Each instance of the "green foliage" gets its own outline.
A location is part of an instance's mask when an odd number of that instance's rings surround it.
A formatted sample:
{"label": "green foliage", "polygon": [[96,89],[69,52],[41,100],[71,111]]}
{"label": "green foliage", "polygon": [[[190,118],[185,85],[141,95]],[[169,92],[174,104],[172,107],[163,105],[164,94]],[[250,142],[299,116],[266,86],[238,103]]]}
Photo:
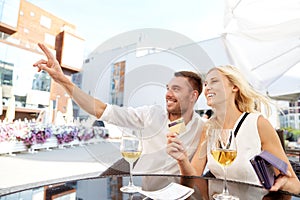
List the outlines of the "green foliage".
{"label": "green foliage", "polygon": [[287,128],[283,128],[283,130],[287,130],[289,132],[293,133],[294,136],[299,137],[300,135],[300,130],[298,129],[294,129],[290,127],[285,127]]}
{"label": "green foliage", "polygon": [[300,130],[293,130],[292,133],[297,136],[300,136]]}

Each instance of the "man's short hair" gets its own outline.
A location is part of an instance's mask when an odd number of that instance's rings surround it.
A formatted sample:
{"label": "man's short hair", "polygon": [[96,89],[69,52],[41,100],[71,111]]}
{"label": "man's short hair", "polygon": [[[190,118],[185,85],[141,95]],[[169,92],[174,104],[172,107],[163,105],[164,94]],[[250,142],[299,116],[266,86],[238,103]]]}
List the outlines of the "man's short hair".
{"label": "man's short hair", "polygon": [[187,78],[193,89],[193,90],[197,90],[200,96],[201,92],[202,94],[203,86],[202,79],[200,75],[194,72],[190,71],[177,71],[179,72],[175,72],[174,75],[176,77],[183,77]]}

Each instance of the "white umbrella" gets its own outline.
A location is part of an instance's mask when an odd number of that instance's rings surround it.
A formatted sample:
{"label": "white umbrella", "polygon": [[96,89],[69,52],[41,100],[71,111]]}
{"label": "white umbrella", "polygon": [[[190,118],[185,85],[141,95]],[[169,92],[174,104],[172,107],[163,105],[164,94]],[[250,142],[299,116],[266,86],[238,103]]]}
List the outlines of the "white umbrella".
{"label": "white umbrella", "polygon": [[49,103],[48,111],[48,115],[47,122],[51,124],[53,121],[53,100],[50,100]]}
{"label": "white umbrella", "polygon": [[67,103],[66,111],[65,115],[66,123],[68,124],[72,124],[73,122],[73,117],[74,119],[73,114],[73,106],[72,99],[70,98],[68,98]]}
{"label": "white umbrella", "polygon": [[6,112],[5,121],[9,123],[13,122],[13,121],[15,118],[15,98],[13,94],[9,99],[8,102],[8,106]]}
{"label": "white umbrella", "polygon": [[0,87],[0,115],[4,114],[3,113],[3,108],[2,95],[2,87]]}
{"label": "white umbrella", "polygon": [[[279,84],[284,84],[286,82],[278,83],[279,79],[287,74],[291,70],[298,69],[298,74],[297,79],[300,84],[299,68],[300,58],[300,41],[299,37],[300,33],[300,0],[291,0],[287,1],[277,0],[227,0],[225,14],[225,30],[222,37],[230,57],[233,64],[240,68],[248,77],[251,84],[258,89],[269,93],[270,96],[275,96],[271,93],[278,93],[272,86],[274,83]],[[285,93],[296,93],[295,88],[290,88],[286,87]],[[296,89],[300,92],[299,84]]]}

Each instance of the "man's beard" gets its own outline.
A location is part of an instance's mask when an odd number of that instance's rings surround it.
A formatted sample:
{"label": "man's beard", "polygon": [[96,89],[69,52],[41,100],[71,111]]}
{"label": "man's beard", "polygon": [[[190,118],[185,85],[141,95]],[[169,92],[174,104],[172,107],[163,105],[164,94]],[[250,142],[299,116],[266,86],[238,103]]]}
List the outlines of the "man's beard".
{"label": "man's beard", "polygon": [[183,112],[180,106],[178,107],[177,107],[171,110],[168,110],[168,113],[173,115],[177,115],[181,116],[183,113]]}

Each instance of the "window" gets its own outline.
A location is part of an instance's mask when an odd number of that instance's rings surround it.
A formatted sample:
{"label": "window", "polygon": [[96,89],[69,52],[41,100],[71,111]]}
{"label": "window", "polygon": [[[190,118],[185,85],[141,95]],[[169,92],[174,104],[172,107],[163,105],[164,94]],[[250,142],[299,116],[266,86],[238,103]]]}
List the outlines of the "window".
{"label": "window", "polygon": [[7,85],[12,86],[13,74],[13,68],[14,64],[5,62],[0,60],[0,73],[1,81],[1,85]]}
{"label": "window", "polygon": [[50,92],[50,87],[51,81],[50,77],[46,72],[42,71],[41,73],[36,73],[34,76],[33,82],[32,85],[32,89],[35,90],[45,91]]}
{"label": "window", "polygon": [[49,29],[51,28],[51,19],[45,16],[41,16],[40,20],[40,24],[45,27]]}
{"label": "window", "polygon": [[121,62],[116,63],[112,66],[111,71],[111,75],[110,94],[111,92],[110,99],[110,103],[113,104],[121,106],[123,105],[124,91],[125,65],[126,65],[125,61],[121,61]]}
{"label": "window", "polygon": [[2,40],[6,40],[10,35],[0,31],[0,39]]}
{"label": "window", "polygon": [[47,33],[45,33],[45,40],[44,38],[45,43],[46,43],[52,46],[55,46],[55,36]]}
{"label": "window", "polygon": [[20,0],[1,0],[0,3],[0,22],[1,22],[8,25],[16,28],[17,26],[20,3]]}

